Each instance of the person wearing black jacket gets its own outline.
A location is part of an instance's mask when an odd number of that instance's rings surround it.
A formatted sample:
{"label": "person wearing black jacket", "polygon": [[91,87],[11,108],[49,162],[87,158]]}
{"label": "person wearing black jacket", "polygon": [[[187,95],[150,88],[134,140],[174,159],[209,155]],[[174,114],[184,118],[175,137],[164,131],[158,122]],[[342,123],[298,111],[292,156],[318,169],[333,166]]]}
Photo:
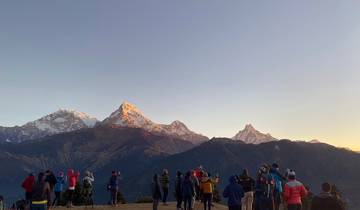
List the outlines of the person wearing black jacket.
{"label": "person wearing black jacket", "polygon": [[253,208],[252,209],[254,197],[255,180],[250,176],[248,170],[246,169],[244,169],[242,174],[239,178],[239,183],[242,187],[244,192],[244,196],[242,200],[242,210],[252,210]]}
{"label": "person wearing black jacket", "polygon": [[50,188],[49,197],[49,202],[51,203],[47,204],[50,206],[52,203],[52,198],[53,194],[52,196],[54,189],[55,184],[56,186],[57,180],[57,179],[53,172],[50,170],[46,170],[45,173],[45,182],[47,182],[48,183]]}
{"label": "person wearing black jacket", "polygon": [[159,202],[162,198],[161,189],[158,174],[155,174],[153,177],[153,179],[151,187],[153,203],[153,210],[157,210],[158,208]]}
{"label": "person wearing black jacket", "polygon": [[331,185],[328,183],[323,183],[322,186],[322,192],[313,198],[311,206],[311,210],[344,210],[341,200],[340,200],[335,197],[331,195]]}
{"label": "person wearing black jacket", "polygon": [[182,188],[183,176],[181,172],[179,171],[177,171],[175,183],[175,195],[177,202],[177,210],[181,210],[182,206],[183,197],[182,194]]}

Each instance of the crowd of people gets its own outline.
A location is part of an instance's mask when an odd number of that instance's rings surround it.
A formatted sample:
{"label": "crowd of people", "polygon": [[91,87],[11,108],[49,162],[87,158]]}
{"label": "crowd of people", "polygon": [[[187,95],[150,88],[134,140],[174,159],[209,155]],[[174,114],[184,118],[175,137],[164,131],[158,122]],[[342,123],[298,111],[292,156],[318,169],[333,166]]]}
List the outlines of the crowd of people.
{"label": "crowd of people", "polygon": [[[242,173],[243,174],[230,176],[229,183],[223,191],[222,195],[227,201],[229,210],[345,210],[344,204],[341,199],[332,192],[332,186],[328,183],[323,183],[321,188],[322,192],[319,195],[313,196],[312,192],[299,181],[298,181],[294,170],[286,169],[285,173],[281,173],[279,165],[275,163],[271,165],[265,164],[260,167],[256,178],[252,178],[245,168]],[[209,173],[201,166],[196,169],[187,171],[184,175],[181,171],[176,171],[175,186],[175,196],[177,203],[177,210],[193,210],[196,200],[201,200],[204,210],[211,210],[216,186],[220,180],[219,176],[211,177]],[[155,174],[153,178],[152,187],[153,210],[157,210],[161,199],[166,206],[169,189],[169,175],[168,170],[164,169],[162,175]]]}
{"label": "crowd of people", "polygon": [[[229,177],[229,184],[223,189],[222,197],[227,199],[229,210],[345,210],[343,203],[332,186],[328,183],[323,183],[321,188],[322,192],[314,197],[310,190],[297,180],[296,174],[294,170],[286,169],[282,174],[278,164],[275,163],[271,165],[265,164],[259,168],[257,175],[254,179],[245,168],[239,176],[235,174]],[[69,169],[66,174],[60,170],[56,176],[50,169],[44,172],[40,172],[37,177],[32,173],[27,176],[21,185],[25,192],[25,198],[22,209],[18,203],[13,209],[24,210],[27,206],[32,210],[45,210],[60,205],[65,205],[70,208],[73,207],[74,195],[76,189],[80,189],[82,197],[86,205],[94,205],[93,195],[95,178],[93,173],[89,171],[85,171],[81,180],[79,171]],[[218,174],[213,176],[201,166],[183,173],[177,170],[175,179],[171,180],[168,169],[163,169],[161,176],[155,173],[152,180],[151,187],[153,206],[153,210],[157,210],[161,201],[164,205],[168,205],[168,198],[170,190],[173,190],[175,197],[177,210],[194,210],[196,201],[201,202],[204,210],[211,210],[214,205],[213,200],[219,201],[221,196],[217,187],[220,182],[220,178]],[[121,174],[117,171],[112,171],[107,186],[110,196],[109,204],[113,206],[117,206],[119,189]],[[4,210],[4,198],[0,195],[0,210]],[[174,184],[174,189],[170,189],[172,181]],[[81,185],[80,188],[76,185]]]}
{"label": "crowd of people", "polygon": [[[80,178],[80,172],[69,168],[66,175],[63,171],[58,172],[57,177],[50,169],[44,172],[40,172],[35,178],[35,174],[31,173],[26,177],[21,186],[25,192],[25,199],[23,203],[19,201],[13,205],[12,209],[24,210],[29,207],[32,210],[45,210],[60,205],[60,201],[69,208],[73,207],[74,196],[77,185],[81,185],[81,194],[85,204],[94,206],[93,193],[93,188],[95,179],[93,173],[89,171],[85,171],[81,181]],[[116,206],[121,176],[120,172],[112,171],[112,172],[107,185],[107,189],[110,195],[109,205]],[[0,203],[0,207],[3,202],[1,198]]]}

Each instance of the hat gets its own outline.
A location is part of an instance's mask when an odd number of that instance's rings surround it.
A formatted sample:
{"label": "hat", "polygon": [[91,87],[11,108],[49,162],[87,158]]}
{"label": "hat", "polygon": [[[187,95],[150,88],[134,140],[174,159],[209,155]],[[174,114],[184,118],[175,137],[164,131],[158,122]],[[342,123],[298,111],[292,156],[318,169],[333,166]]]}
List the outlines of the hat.
{"label": "hat", "polygon": [[291,170],[288,174],[288,176],[296,176],[296,174],[294,170]]}

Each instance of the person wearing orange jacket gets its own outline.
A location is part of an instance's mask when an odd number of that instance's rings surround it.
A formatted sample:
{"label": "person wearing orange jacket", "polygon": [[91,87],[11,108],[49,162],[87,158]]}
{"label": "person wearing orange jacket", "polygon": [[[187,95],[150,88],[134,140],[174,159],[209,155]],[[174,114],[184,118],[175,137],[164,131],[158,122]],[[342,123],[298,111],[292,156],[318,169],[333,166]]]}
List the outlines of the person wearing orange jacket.
{"label": "person wearing orange jacket", "polygon": [[285,184],[283,197],[285,202],[287,203],[288,210],[301,210],[302,206],[302,197],[306,196],[308,192],[307,191],[302,183],[296,180],[296,176],[295,171],[294,172],[293,170],[289,172],[288,177],[289,181]]}
{"label": "person wearing orange jacket", "polygon": [[201,178],[200,185],[200,190],[202,193],[204,206],[204,210],[211,210],[213,195],[214,189],[214,185],[218,182],[218,178],[217,178],[214,180],[211,179],[207,173],[203,173],[203,177]]}

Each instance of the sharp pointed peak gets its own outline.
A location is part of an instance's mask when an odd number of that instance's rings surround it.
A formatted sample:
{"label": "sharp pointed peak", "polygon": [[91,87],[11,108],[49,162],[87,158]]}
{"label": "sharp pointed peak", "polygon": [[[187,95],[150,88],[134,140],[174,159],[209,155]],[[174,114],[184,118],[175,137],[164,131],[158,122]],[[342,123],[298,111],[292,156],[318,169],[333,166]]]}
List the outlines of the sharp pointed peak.
{"label": "sharp pointed peak", "polygon": [[136,112],[141,114],[142,112],[133,104],[127,101],[125,101],[120,105],[119,110],[126,113],[129,112]]}
{"label": "sharp pointed peak", "polygon": [[245,125],[245,129],[255,129],[253,125],[249,123]]}

